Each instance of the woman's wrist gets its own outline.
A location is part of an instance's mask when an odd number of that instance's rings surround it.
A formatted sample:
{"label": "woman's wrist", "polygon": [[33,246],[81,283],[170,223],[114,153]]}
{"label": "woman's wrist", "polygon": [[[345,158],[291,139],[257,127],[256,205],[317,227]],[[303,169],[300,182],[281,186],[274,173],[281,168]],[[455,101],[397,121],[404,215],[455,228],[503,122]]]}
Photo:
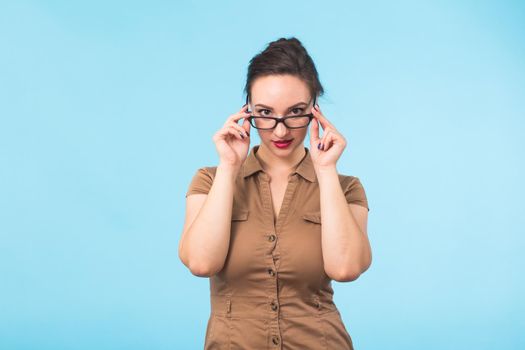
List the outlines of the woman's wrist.
{"label": "woman's wrist", "polygon": [[233,178],[235,178],[240,170],[241,166],[234,165],[223,163],[219,163],[219,165],[217,167],[217,171],[223,173],[232,177]]}
{"label": "woman's wrist", "polygon": [[334,173],[337,174],[337,170],[336,165],[332,165],[328,166],[319,166],[314,168],[317,176],[320,177],[321,177],[327,174],[329,175]]}

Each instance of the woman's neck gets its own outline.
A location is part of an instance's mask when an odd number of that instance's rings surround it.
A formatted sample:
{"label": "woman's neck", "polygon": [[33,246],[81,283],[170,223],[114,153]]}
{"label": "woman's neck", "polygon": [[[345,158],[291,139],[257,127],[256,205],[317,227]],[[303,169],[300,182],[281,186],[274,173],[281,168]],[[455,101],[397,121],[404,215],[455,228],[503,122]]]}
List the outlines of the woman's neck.
{"label": "woman's neck", "polygon": [[288,174],[295,170],[301,160],[302,160],[306,153],[305,147],[298,147],[286,158],[282,157],[278,157],[272,154],[262,143],[255,154],[261,163],[264,171],[271,174]]}

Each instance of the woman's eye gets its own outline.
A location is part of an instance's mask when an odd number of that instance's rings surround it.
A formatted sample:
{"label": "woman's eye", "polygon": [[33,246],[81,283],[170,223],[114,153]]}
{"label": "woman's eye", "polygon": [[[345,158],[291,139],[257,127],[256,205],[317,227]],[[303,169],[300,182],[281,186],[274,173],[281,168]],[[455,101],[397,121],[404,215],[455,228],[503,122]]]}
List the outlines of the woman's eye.
{"label": "woman's eye", "polygon": [[268,109],[262,109],[258,110],[258,113],[262,115],[265,115],[264,111],[265,113],[265,111],[270,112]]}
{"label": "woman's eye", "polygon": [[[291,110],[292,114],[296,115],[300,115],[303,114],[304,110],[304,108],[302,108],[296,107]],[[260,115],[264,116],[268,116],[272,114],[270,110],[266,109],[261,109],[257,111]]]}

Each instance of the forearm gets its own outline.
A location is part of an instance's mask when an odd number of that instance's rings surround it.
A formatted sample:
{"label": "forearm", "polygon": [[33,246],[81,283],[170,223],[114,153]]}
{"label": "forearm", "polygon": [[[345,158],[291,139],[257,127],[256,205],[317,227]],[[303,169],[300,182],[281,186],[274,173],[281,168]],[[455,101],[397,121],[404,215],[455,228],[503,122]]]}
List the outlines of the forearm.
{"label": "forearm", "polygon": [[368,239],[359,227],[349,207],[340,184],[336,168],[333,167],[316,170],[318,178],[320,190],[320,198],[322,225],[322,248],[325,272],[332,278],[336,280],[352,280],[358,277],[362,271],[366,269],[371,254]]}
{"label": "forearm", "polygon": [[183,244],[183,249],[191,271],[201,275],[211,275],[219,271],[222,267],[225,261],[229,247],[234,186],[238,168],[234,168],[220,165],[217,168],[214,180],[207,197],[197,216],[186,232]]}

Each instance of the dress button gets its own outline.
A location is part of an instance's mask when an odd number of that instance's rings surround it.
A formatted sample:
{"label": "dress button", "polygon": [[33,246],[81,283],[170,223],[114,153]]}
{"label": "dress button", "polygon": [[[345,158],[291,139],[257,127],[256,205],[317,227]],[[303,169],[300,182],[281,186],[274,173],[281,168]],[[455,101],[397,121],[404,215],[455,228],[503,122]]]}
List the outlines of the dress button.
{"label": "dress button", "polygon": [[269,241],[273,242],[274,240],[275,242],[276,236],[273,234],[271,234],[269,237]]}
{"label": "dress button", "polygon": [[279,337],[277,336],[273,336],[272,339],[272,341],[274,345],[278,345],[279,343]]}
{"label": "dress button", "polygon": [[278,305],[274,302],[276,301],[272,301],[271,303],[271,307],[273,311],[277,311],[278,307]]}
{"label": "dress button", "polygon": [[273,269],[269,268],[268,271],[268,272],[271,276],[275,276],[275,271],[274,273]]}

